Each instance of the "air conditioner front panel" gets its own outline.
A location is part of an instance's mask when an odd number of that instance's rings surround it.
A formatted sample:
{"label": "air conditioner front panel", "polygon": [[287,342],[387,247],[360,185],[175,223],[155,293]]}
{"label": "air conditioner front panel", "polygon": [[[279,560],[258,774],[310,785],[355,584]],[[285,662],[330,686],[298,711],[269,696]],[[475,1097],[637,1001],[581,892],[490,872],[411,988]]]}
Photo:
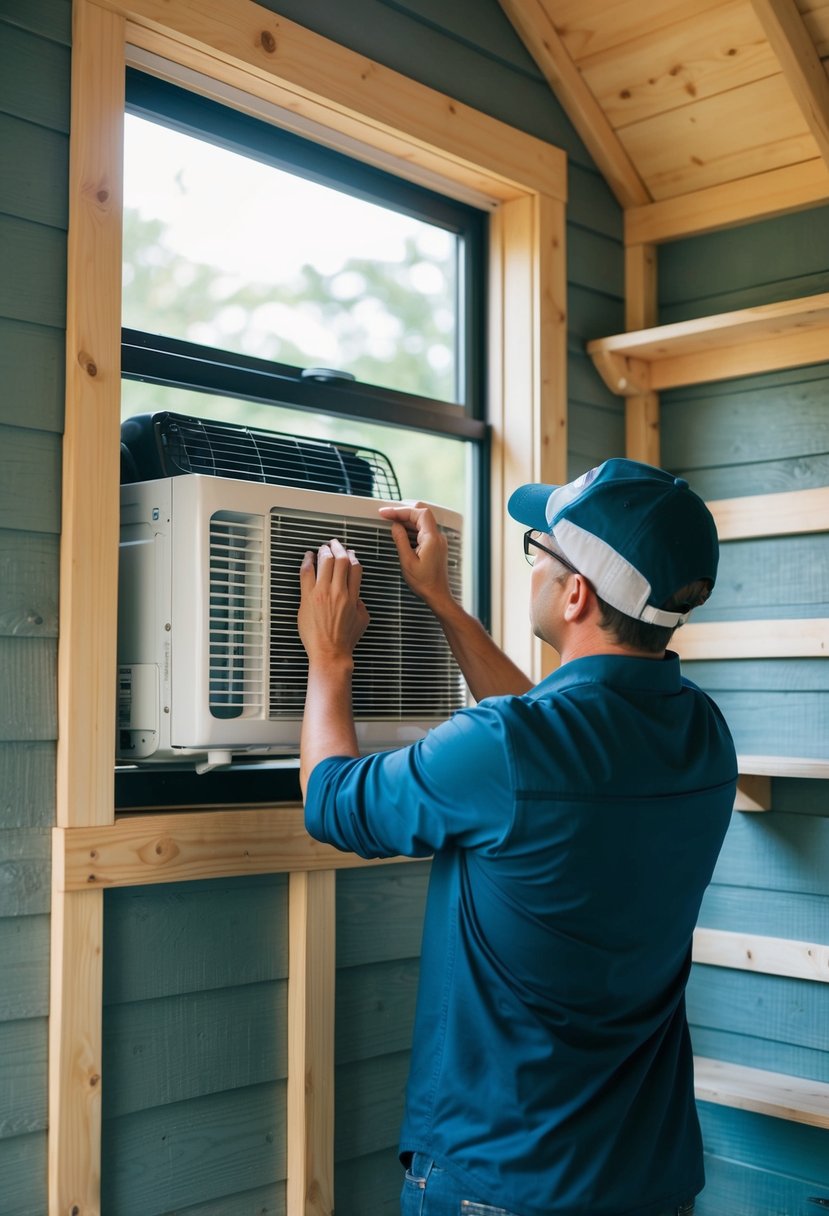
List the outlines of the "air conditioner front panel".
{"label": "air conditioner front panel", "polygon": [[[171,478],[170,621],[153,623],[161,645],[169,646],[171,677],[163,718],[169,725],[169,741],[152,759],[164,760],[186,753],[220,750],[289,754],[297,752],[307,679],[307,660],[295,626],[299,600],[299,569],[304,553],[335,536],[357,552],[363,567],[362,594],[372,620],[355,653],[353,696],[360,746],[369,751],[409,743],[466,702],[463,681],[436,619],[403,582],[389,525],[377,515],[382,501],[194,475]],[[437,520],[448,538],[453,591],[461,595],[461,518],[454,513],[436,507]],[[157,483],[147,483],[147,502],[157,496]],[[141,493],[141,483],[129,487],[133,495]]]}

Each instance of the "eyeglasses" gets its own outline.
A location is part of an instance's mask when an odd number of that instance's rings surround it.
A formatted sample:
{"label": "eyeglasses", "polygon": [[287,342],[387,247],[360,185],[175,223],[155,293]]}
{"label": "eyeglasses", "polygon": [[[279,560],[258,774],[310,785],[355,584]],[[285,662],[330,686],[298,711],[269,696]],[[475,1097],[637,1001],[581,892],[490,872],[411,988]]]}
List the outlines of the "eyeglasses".
{"label": "eyeglasses", "polygon": [[529,529],[523,534],[523,547],[525,558],[532,567],[536,555],[531,551],[531,547],[542,550],[551,556],[571,572],[579,574],[579,570],[562,556],[536,539],[537,530]]}

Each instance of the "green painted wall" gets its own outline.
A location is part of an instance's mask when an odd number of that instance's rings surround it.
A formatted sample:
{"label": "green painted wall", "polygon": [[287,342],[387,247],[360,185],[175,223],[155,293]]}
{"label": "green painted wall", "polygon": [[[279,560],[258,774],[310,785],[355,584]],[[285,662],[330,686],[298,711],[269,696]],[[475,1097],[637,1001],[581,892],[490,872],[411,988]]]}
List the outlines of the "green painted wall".
{"label": "green painted wall", "polygon": [[[681,472],[708,499],[819,487],[829,482],[829,370],[819,366],[674,391],[663,396],[663,459],[667,466]],[[772,781],[772,812],[758,816],[736,814],[700,916],[704,926],[826,943],[829,923],[829,785],[815,780],[780,779]],[[659,251],[661,319],[666,322],[825,291],[829,280],[829,208],[823,208],[670,245]],[[696,965],[688,989],[688,1006],[695,1048],[702,1055],[829,1082],[829,987],[823,984]],[[708,1182],[699,1207],[700,1216],[753,1216],[758,1212],[804,1213],[819,1210],[807,1200],[814,1195],[829,1198],[829,1132],[702,1103]],[[829,757],[829,667],[815,659],[686,663],[686,672],[712,693],[729,718],[740,752]],[[809,617],[829,615],[829,536],[809,536],[729,542],[723,546],[718,588],[698,621]]]}
{"label": "green painted wall", "polygon": [[69,99],[70,0],[41,0],[36,4],[6,0],[0,4],[0,382],[0,767],[0,1095],[0,1211],[11,1216],[41,1216],[45,1211],[47,1099],[46,1094],[50,881],[50,828],[54,820],[55,694],[60,506],[60,435],[62,431]]}

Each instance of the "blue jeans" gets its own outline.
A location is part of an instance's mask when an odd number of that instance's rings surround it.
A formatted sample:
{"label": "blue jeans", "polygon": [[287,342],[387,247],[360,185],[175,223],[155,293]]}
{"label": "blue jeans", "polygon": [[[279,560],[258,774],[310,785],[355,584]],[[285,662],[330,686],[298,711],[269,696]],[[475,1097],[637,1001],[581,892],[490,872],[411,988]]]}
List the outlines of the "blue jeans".
{"label": "blue jeans", "polygon": [[[487,1202],[486,1198],[470,1193],[467,1188],[425,1154],[415,1153],[407,1169],[401,1197],[401,1216],[518,1216],[509,1210]],[[693,1216],[694,1205],[692,1201],[671,1209],[660,1216]]]}

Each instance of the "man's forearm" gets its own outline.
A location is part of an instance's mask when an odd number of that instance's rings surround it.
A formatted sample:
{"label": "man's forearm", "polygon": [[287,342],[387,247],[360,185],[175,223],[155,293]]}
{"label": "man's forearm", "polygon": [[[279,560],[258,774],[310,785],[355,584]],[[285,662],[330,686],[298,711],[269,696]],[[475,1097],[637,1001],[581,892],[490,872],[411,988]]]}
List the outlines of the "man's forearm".
{"label": "man's forearm", "polygon": [[310,662],[305,707],[301,733],[300,758],[300,781],[303,797],[312,771],[319,762],[331,756],[360,756],[352,708],[352,683],[353,659],[343,659],[333,663],[314,661]]}
{"label": "man's forearm", "polygon": [[478,702],[488,696],[509,695],[522,695],[532,687],[532,683],[497,645],[478,620],[469,614],[455,601],[446,600],[433,609],[472,694]]}

